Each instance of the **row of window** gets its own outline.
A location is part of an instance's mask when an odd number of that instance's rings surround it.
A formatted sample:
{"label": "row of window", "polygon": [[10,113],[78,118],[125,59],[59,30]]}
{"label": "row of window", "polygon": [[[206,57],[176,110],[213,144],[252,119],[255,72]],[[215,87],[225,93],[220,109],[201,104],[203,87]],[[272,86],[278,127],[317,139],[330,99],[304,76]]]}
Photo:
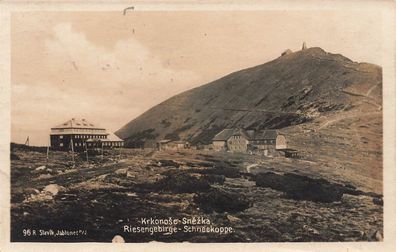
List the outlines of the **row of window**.
{"label": "row of window", "polygon": [[[115,146],[119,147],[123,146],[123,143],[121,142],[103,142],[103,146]],[[84,145],[84,143],[80,143],[76,142],[74,144],[75,147],[83,147]],[[65,145],[62,143],[60,143],[59,146],[62,147]],[[92,143],[88,143],[88,146],[93,146]]]}
{"label": "row of window", "polygon": [[275,140],[266,140],[262,141],[251,141],[252,144],[262,144],[260,143],[264,142],[264,144],[271,143],[275,143]]}
{"label": "row of window", "polygon": [[[102,142],[103,146],[117,146],[117,147],[119,146],[123,146],[123,143],[121,142]],[[89,147],[97,145],[98,146],[100,146],[100,144],[94,143],[88,143],[88,145]]]}
{"label": "row of window", "polygon": [[103,129],[52,129],[51,131],[54,133],[60,132],[71,133],[75,133],[84,132],[93,134],[98,133],[105,133],[105,130]]}
{"label": "row of window", "polygon": [[[79,139],[106,139],[106,135],[74,135],[74,138]],[[59,139],[63,139],[64,137],[65,136],[61,135],[60,134]]]}
{"label": "row of window", "polygon": [[78,139],[88,139],[86,138],[91,139],[106,139],[106,136],[104,135],[75,135],[75,138]]}

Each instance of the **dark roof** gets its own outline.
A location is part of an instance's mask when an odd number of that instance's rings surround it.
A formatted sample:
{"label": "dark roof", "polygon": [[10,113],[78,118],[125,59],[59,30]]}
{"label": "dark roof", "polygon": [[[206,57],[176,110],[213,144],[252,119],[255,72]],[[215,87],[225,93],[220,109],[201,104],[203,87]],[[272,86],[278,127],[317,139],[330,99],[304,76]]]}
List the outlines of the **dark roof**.
{"label": "dark roof", "polygon": [[245,137],[246,139],[250,139],[249,135],[247,134],[245,130],[241,129],[224,129],[224,130],[217,134],[213,139],[213,141],[227,141],[231,136],[238,135]]}
{"label": "dark roof", "polygon": [[276,139],[279,134],[277,130],[265,130],[256,132],[253,134],[248,134],[247,130],[239,129],[224,129],[224,130],[217,134],[213,139],[213,141],[227,141],[231,136],[236,135],[240,135],[244,137],[249,140],[276,140]]}
{"label": "dark roof", "polygon": [[255,134],[254,139],[257,140],[275,140],[279,134],[277,131],[278,130],[263,130],[265,131],[260,131]]}

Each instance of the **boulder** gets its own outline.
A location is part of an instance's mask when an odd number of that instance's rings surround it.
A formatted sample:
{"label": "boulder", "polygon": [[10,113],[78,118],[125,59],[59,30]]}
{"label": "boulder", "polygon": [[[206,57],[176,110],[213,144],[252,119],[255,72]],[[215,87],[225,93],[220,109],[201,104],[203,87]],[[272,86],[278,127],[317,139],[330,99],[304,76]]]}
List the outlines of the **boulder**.
{"label": "boulder", "polygon": [[46,166],[40,166],[35,169],[37,171],[45,170],[46,168]]}
{"label": "boulder", "polygon": [[45,186],[43,190],[43,192],[48,193],[54,196],[58,194],[59,192],[64,190],[65,188],[56,184],[50,184],[46,186]]}
{"label": "boulder", "polygon": [[126,175],[129,169],[127,168],[122,168],[117,170],[116,169],[115,174],[120,175]]}
{"label": "boulder", "polygon": [[383,206],[384,203],[382,198],[377,197],[373,197],[373,203],[377,205]]}
{"label": "boulder", "polygon": [[123,237],[119,235],[117,235],[113,237],[112,242],[113,243],[125,243],[125,241]]}
{"label": "boulder", "polygon": [[381,231],[378,230],[374,232],[372,236],[372,239],[376,241],[383,241],[383,236],[381,232]]}

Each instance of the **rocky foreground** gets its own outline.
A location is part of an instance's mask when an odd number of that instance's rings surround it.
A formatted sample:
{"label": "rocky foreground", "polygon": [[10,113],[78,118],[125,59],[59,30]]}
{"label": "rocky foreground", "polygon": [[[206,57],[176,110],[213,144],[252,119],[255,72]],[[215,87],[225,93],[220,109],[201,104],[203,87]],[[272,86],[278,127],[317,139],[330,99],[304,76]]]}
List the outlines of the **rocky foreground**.
{"label": "rocky foreground", "polygon": [[[95,157],[86,162],[84,156],[76,157],[76,163],[72,164],[70,154],[52,151],[47,162],[45,150],[13,148],[11,160],[11,221],[12,241],[54,241],[65,242],[86,241],[111,242],[115,236],[127,242],[161,241],[166,242],[184,241],[195,242],[276,242],[299,241],[378,241],[383,239],[383,206],[382,195],[363,186],[351,176],[343,177],[328,170],[321,172],[320,163],[309,161],[235,154],[192,151],[176,152],[160,152],[140,150],[107,151],[103,158]],[[128,232],[125,227],[143,226],[142,218],[167,219],[194,219],[209,220],[211,227],[232,227],[231,233],[168,232],[140,233]],[[183,230],[183,224],[179,223],[174,226]],[[60,231],[57,236],[50,233]],[[203,223],[194,227],[207,225]]]}

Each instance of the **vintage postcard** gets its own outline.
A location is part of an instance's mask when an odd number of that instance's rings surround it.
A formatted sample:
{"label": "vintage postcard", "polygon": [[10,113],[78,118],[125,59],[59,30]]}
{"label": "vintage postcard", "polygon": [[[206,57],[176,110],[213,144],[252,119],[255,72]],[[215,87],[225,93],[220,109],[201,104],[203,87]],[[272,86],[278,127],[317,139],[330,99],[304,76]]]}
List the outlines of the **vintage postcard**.
{"label": "vintage postcard", "polygon": [[[1,247],[6,251],[55,249],[151,249],[155,248],[174,249],[183,242],[183,248],[202,249],[209,245],[216,249],[242,248],[261,249],[352,251],[390,250],[395,244],[394,100],[395,96],[394,6],[391,2],[351,1],[324,1],[322,6],[312,2],[287,2],[253,1],[242,4],[231,2],[168,2],[58,3],[30,1],[2,3],[1,20],[2,121],[10,123],[2,126],[1,165],[2,174]],[[124,248],[110,243],[126,243]]]}

